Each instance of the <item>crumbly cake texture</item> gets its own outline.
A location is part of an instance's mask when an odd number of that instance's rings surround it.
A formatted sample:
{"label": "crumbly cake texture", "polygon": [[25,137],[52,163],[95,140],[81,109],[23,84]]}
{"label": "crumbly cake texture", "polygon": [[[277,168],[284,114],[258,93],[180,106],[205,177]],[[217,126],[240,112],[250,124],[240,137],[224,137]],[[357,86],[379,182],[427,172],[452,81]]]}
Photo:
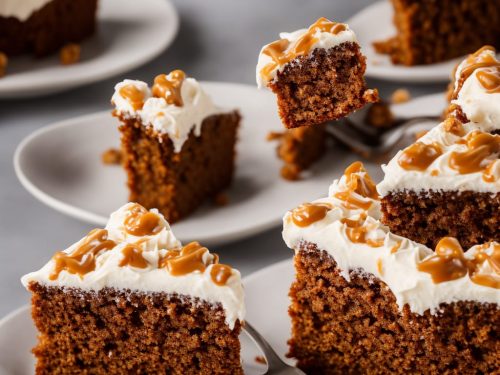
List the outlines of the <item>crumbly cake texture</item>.
{"label": "crumbly cake texture", "polygon": [[291,305],[289,311],[292,321],[292,335],[289,356],[297,358],[299,367],[309,374],[357,374],[361,373],[380,374],[393,373],[397,374],[420,373],[436,374],[453,373],[489,374],[498,371],[498,353],[500,349],[500,316],[497,305],[462,301],[443,305],[438,315],[431,315],[428,310],[424,315],[413,314],[406,305],[402,312],[396,304],[394,296],[385,284],[377,278],[358,270],[349,271],[350,283],[342,276],[333,258],[310,243],[303,243],[295,257],[296,279],[290,291]]}
{"label": "crumbly cake texture", "polygon": [[310,167],[323,156],[326,151],[327,139],[326,124],[319,124],[321,125],[310,127],[303,127],[292,129],[287,129],[282,133],[276,134],[272,133],[269,140],[276,140],[278,144],[276,149],[278,157],[284,162],[281,172],[281,176],[285,179],[293,181],[299,179],[302,172]]}
{"label": "crumbly cake texture", "polygon": [[0,51],[10,56],[26,53],[33,53],[38,58],[55,52],[67,43],[78,43],[95,33],[96,25],[97,0],[52,0],[35,12],[27,20],[22,21],[14,17],[0,17]]}
{"label": "crumbly cake texture", "polygon": [[158,133],[151,127],[145,126],[140,119],[119,115],[123,157],[123,164],[128,176],[129,200],[140,204],[148,208],[157,208],[171,224],[188,215],[204,202],[229,187],[234,172],[235,156],[235,147],[240,119],[239,112],[212,115],[203,120],[200,136],[195,136],[192,130],[180,152],[176,153],[172,143],[167,135]]}
{"label": "crumbly cake texture", "polygon": [[276,79],[269,83],[268,87],[277,95],[279,113],[283,123],[288,128],[315,125],[344,117],[368,103],[378,101],[378,95],[376,90],[367,89],[364,77],[366,66],[365,58],[361,53],[358,43],[346,42],[327,50],[323,49],[315,49],[310,56],[300,56],[284,67],[283,71],[277,73]]}
{"label": "crumbly cake texture", "polygon": [[485,0],[444,0],[440,1],[430,0],[392,0],[394,11],[394,22],[398,34],[388,40],[374,43],[375,50],[380,53],[389,55],[393,63],[407,65],[431,64],[462,56],[475,50],[486,44],[492,45],[496,47],[500,47],[500,8],[495,1]]}
{"label": "crumbly cake texture", "polygon": [[449,236],[456,237],[465,249],[474,245],[491,241],[500,242],[500,194],[481,193],[469,191],[459,192],[439,192],[431,191],[424,193],[418,193],[409,191],[391,193],[381,198],[382,220],[392,232],[433,248],[442,237]]}
{"label": "crumbly cake texture", "polygon": [[106,289],[95,292],[44,286],[33,282],[29,287],[32,294],[32,315],[39,334],[39,343],[32,351],[37,356],[36,374],[74,374],[78,373],[107,374],[135,373],[140,374],[164,373],[173,374],[243,374],[239,355],[240,345],[238,337],[241,327],[238,321],[232,330],[225,324],[223,307],[175,295],[166,296],[160,293],[144,293]]}

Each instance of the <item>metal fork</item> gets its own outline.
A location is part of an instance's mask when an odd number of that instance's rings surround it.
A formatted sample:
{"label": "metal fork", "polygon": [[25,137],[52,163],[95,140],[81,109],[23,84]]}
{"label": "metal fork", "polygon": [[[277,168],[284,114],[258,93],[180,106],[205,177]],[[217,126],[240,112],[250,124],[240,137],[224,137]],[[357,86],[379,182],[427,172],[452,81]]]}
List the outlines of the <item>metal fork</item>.
{"label": "metal fork", "polygon": [[270,345],[257,330],[256,331],[247,320],[245,323],[244,330],[248,335],[263,352],[266,358],[267,366],[268,366],[266,374],[269,375],[305,375],[305,373],[296,367],[290,366],[285,363],[281,359]]}

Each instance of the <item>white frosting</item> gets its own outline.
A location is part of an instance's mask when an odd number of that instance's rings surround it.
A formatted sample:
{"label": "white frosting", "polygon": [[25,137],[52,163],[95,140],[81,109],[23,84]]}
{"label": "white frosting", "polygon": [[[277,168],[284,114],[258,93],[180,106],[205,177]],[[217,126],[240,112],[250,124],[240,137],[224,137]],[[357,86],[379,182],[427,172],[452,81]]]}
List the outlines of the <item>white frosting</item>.
{"label": "white frosting", "polygon": [[[500,303],[500,290],[474,283],[468,275],[452,281],[434,283],[429,273],[419,271],[417,265],[423,260],[433,255],[433,251],[425,246],[393,234],[376,218],[380,215],[378,202],[374,200],[363,225],[370,227],[365,238],[375,240],[383,240],[383,245],[379,247],[372,247],[366,244],[352,242],[346,234],[346,225],[340,219],[358,220],[363,210],[347,209],[343,206],[343,202],[333,196],[336,192],[345,190],[345,176],[336,180],[330,188],[329,197],[313,201],[327,203],[335,207],[327,213],[325,218],[306,227],[300,227],[294,224],[291,211],[284,215],[283,237],[288,247],[297,250],[303,241],[318,245],[318,249],[326,251],[336,262],[344,279],[350,280],[349,271],[362,271],[373,275],[383,281],[394,295],[400,310],[407,303],[412,312],[422,314],[427,310],[437,314],[440,303],[450,303],[458,301],[475,301],[483,303]],[[477,250],[477,246],[465,251],[465,257],[471,259]],[[493,273],[486,263],[481,272]],[[492,243],[486,252],[491,255],[493,248]],[[396,252],[392,250],[400,244]]]}
{"label": "white frosting", "polygon": [[[141,237],[132,236],[125,231],[124,224],[128,209],[132,203],[128,203],[112,214],[106,228],[108,232],[108,238],[118,243],[113,249],[101,252],[96,258],[96,268],[81,277],[63,270],[55,281],[49,278],[54,269],[54,263],[52,259],[38,271],[30,273],[22,277],[22,283],[26,287],[33,281],[47,286],[66,287],[97,291],[106,287],[124,290],[128,289],[147,293],[156,292],[194,297],[212,304],[221,304],[225,312],[226,323],[232,330],[236,320],[243,321],[245,313],[244,302],[244,294],[239,271],[233,269],[231,275],[224,286],[220,286],[214,283],[210,275],[213,265],[209,265],[204,272],[197,271],[180,276],[172,276],[166,268],[158,268],[158,260],[170,249],[181,247],[180,242],[174,236],[169,225],[158,211],[154,209],[149,211],[159,214],[162,228],[160,232],[154,235]],[[123,258],[122,249],[129,244],[136,243],[140,240],[139,247],[143,250],[142,254],[149,264],[146,268],[137,268],[127,265],[120,268],[119,264]],[[81,244],[82,240],[63,251],[70,253]],[[208,262],[215,256],[206,251],[204,261]]]}
{"label": "white frosting", "polygon": [[53,0],[0,0],[0,16],[7,17],[13,17],[19,19],[20,21],[24,21],[28,19],[32,13],[42,8],[43,6],[52,1]]}
{"label": "white frosting", "polygon": [[[317,49],[329,49],[346,42],[357,42],[355,33],[346,25],[346,29],[336,34],[328,32],[322,32],[318,30],[313,34],[315,39],[318,39],[312,46],[309,51],[309,57]],[[269,55],[263,53],[263,50],[269,45],[265,45],[260,52],[256,69],[256,80],[259,88],[265,87],[270,82],[274,80],[279,72],[282,72],[284,68],[287,64],[277,66],[271,73],[269,77],[264,77],[260,74],[263,68],[273,61]],[[308,29],[301,29],[290,33],[284,32],[280,33],[279,35],[281,39],[287,39],[290,43],[287,51],[293,48],[295,44],[302,36],[308,32]]]}
{"label": "white frosting", "polygon": [[[464,81],[456,99],[451,102],[459,105],[466,116],[472,122],[481,130],[489,132],[500,129],[500,93],[488,93],[477,78],[477,72],[482,69],[479,69],[474,72]],[[458,67],[455,74],[455,89],[456,89],[463,69],[467,64],[467,60],[463,60]],[[489,55],[496,59],[495,53],[490,50],[485,50],[478,56],[484,56]]]}
{"label": "white frosting", "polygon": [[[430,164],[428,168],[422,171],[412,170],[407,170],[400,166],[398,161],[404,150],[400,150],[387,165],[381,165],[386,177],[377,185],[377,189],[380,195],[384,196],[388,194],[392,191],[399,191],[408,190],[417,192],[430,190],[439,191],[472,191],[486,193],[496,193],[500,192],[500,162],[498,153],[485,160],[486,164],[496,159],[492,172],[495,178],[493,182],[486,182],[483,178],[482,172],[464,174],[460,174],[457,170],[450,168],[449,161],[452,152],[463,152],[467,150],[467,145],[455,143],[462,138],[445,130],[444,123],[441,123],[418,140],[425,144],[430,144],[436,142],[440,144],[443,153]],[[468,123],[463,126],[468,133],[478,129],[474,123]]]}
{"label": "white frosting", "polygon": [[[201,126],[204,119],[209,116],[222,112],[221,109],[216,107],[213,103],[211,99],[204,91],[196,80],[192,78],[186,78],[182,84],[181,88],[182,106],[177,106],[172,104],[168,104],[164,98],[157,98],[152,96],[151,90],[145,82],[133,80],[124,80],[116,85],[114,94],[111,100],[116,109],[119,113],[133,117],[139,117],[145,126],[151,126],[160,134],[167,134],[173,143],[175,152],[180,152],[184,143],[193,129],[195,137],[201,135]],[[144,104],[142,109],[135,110],[126,98],[120,94],[120,89],[128,85],[133,85],[144,94]]]}

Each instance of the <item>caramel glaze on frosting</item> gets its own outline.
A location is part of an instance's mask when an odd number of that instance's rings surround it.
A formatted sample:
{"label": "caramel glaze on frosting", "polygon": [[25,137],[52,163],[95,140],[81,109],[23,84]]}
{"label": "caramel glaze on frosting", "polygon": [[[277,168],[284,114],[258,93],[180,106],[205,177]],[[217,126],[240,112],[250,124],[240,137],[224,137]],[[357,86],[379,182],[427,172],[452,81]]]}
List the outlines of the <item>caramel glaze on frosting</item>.
{"label": "caramel glaze on frosting", "polygon": [[[500,244],[493,242],[476,246],[464,252],[454,238],[444,238],[434,251],[423,245],[392,233],[380,221],[380,201],[373,182],[361,164],[357,162],[346,169],[345,175],[331,184],[328,197],[301,206],[287,213],[284,218],[283,237],[288,246],[297,250],[303,241],[316,244],[318,249],[326,251],[334,258],[343,277],[350,280],[349,271],[359,271],[374,275],[384,281],[393,293],[400,308],[407,304],[413,312],[421,314],[428,310],[432,313],[438,312],[440,304],[466,300],[498,304],[500,300]],[[304,207],[320,207],[319,215],[307,215],[308,220],[296,220],[304,214]]]}
{"label": "caramel glaze on frosting", "polygon": [[229,266],[219,263],[219,257],[197,242],[192,242],[184,246],[174,237],[167,222],[157,210],[148,210],[135,203],[129,203],[113,213],[105,229],[94,229],[88,235],[66,250],[57,252],[41,270],[25,275],[21,280],[26,287],[32,282],[36,282],[51,286],[99,290],[107,287],[112,288],[148,292],[159,292],[197,298],[212,303],[220,303],[226,311],[226,321],[232,327],[236,320],[242,320],[244,315],[243,296],[240,273]]}

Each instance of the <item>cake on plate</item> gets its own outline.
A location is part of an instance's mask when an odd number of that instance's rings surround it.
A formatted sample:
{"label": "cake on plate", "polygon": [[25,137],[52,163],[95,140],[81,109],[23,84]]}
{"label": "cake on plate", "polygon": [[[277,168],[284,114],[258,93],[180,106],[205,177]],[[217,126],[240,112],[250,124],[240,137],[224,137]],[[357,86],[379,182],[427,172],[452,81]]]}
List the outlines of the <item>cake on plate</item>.
{"label": "cake on plate", "polygon": [[395,14],[393,18],[397,33],[394,37],[384,41],[375,42],[374,46],[377,52],[389,55],[394,64],[402,64],[407,66],[436,63],[468,54],[486,44],[490,44],[496,47],[500,46],[500,7],[497,1],[485,0],[391,0]]}
{"label": "cake on plate", "polygon": [[18,55],[24,53],[31,53],[39,57],[55,52],[68,43],[78,43],[95,33],[96,25],[97,0],[1,0],[0,5],[0,51],[8,56]]}
{"label": "cake on plate", "polygon": [[307,373],[340,374],[476,373],[489,374],[498,371],[500,313],[500,243],[492,241],[476,245],[465,251],[454,237],[443,237],[434,249],[390,232],[389,228],[380,222],[380,203],[375,185],[358,161],[347,168],[344,175],[330,186],[328,197],[304,204],[288,212],[284,218],[283,237],[287,245],[295,251],[296,278],[290,290],[292,330],[289,355],[297,359],[299,367]]}
{"label": "cake on plate", "polygon": [[243,291],[239,271],[218,262],[218,257],[196,242],[182,246],[172,232],[168,223],[157,210],[148,210],[135,203],[128,203],[112,214],[104,229],[95,229],[66,250],[57,252],[44,267],[23,277],[21,282],[32,294],[32,317],[39,332],[37,345],[33,350],[37,360],[36,374],[122,374],[126,373],[147,374],[242,374],[238,334],[243,323],[244,311]]}
{"label": "cake on plate", "polygon": [[171,224],[191,213],[206,200],[212,198],[230,186],[233,177],[235,160],[235,147],[240,119],[239,113],[235,110],[225,110],[215,106],[198,81],[185,75],[180,69],[167,74],[157,75],[151,88],[145,82],[134,80],[125,80],[117,84],[112,99],[115,108],[113,113],[120,119],[122,154],[122,161],[128,177],[129,199],[148,208],[158,208]]}
{"label": "cake on plate", "polygon": [[441,123],[404,150],[399,151],[387,165],[383,166],[385,177],[377,187],[381,196],[383,220],[393,232],[434,248],[442,236],[455,236],[464,248],[492,240],[500,241],[500,135],[496,134],[500,128],[500,65],[492,48],[483,48],[463,61],[456,70],[451,106],[447,118]]}
{"label": "cake on plate", "polygon": [[378,101],[378,94],[376,90],[367,89],[364,78],[366,66],[365,59],[361,52],[354,33],[346,24],[329,21],[325,18],[320,18],[308,28],[289,33],[280,33],[280,39],[264,46],[259,55],[256,71],[257,86],[270,88],[277,96],[279,114],[285,127],[292,128],[321,124],[327,121],[341,118],[371,102]]}

